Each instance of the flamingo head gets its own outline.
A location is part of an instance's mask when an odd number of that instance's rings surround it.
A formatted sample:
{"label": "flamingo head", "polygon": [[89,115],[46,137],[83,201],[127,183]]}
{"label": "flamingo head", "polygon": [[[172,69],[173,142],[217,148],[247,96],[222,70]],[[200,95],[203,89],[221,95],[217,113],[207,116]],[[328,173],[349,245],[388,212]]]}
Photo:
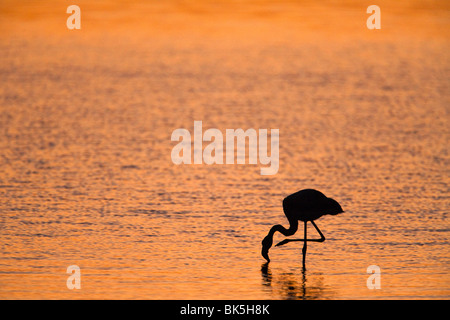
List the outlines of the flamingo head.
{"label": "flamingo head", "polygon": [[270,259],[268,253],[270,248],[271,248],[273,241],[272,237],[271,235],[267,235],[262,241],[262,249],[261,253],[263,257],[268,261],[266,262],[270,262]]}

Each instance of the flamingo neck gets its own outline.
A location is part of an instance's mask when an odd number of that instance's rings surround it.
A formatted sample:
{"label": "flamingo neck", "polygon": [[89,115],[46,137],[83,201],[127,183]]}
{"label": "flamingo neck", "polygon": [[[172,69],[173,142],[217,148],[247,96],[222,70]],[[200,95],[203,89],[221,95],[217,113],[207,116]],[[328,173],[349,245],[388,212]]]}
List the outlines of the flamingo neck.
{"label": "flamingo neck", "polygon": [[278,231],[279,232],[285,236],[289,236],[294,234],[297,231],[298,227],[298,221],[296,220],[290,220],[289,223],[290,221],[289,229],[287,229],[281,225],[275,225],[270,229],[269,234],[270,237],[273,237],[274,233]]}

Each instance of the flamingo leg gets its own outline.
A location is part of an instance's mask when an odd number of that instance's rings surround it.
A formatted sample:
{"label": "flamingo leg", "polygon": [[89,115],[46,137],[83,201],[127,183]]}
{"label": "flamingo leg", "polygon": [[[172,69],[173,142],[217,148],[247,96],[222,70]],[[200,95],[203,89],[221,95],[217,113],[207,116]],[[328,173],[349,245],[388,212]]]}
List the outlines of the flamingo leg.
{"label": "flamingo leg", "polygon": [[[281,246],[290,242],[303,241],[322,242],[326,241],[325,240],[325,238],[323,234],[314,221],[311,221],[311,222],[321,237],[320,239],[306,239],[306,235],[305,238],[303,239],[287,239],[283,240],[277,244],[274,247]],[[306,227],[306,223],[305,221],[305,225]],[[304,233],[306,234],[306,232]]]}
{"label": "flamingo leg", "polygon": [[303,259],[303,270],[305,270],[306,269],[305,264],[306,260],[307,242],[307,221],[305,221],[304,224],[304,245],[302,249]]}

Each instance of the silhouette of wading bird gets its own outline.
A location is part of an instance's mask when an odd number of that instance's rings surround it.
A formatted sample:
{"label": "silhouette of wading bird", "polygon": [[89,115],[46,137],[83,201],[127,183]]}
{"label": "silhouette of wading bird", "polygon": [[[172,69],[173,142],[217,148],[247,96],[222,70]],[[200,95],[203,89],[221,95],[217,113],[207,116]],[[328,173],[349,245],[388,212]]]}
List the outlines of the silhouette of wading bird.
{"label": "silhouette of wading bird", "polygon": [[[304,245],[302,250],[303,258],[303,268],[305,268],[305,261],[307,246],[307,241],[321,242],[325,241],[325,237],[317,226],[314,221],[324,215],[336,215],[344,212],[338,202],[333,199],[327,197],[322,193],[316,190],[310,189],[304,189],[288,196],[283,201],[283,209],[289,223],[289,228],[287,229],[281,225],[274,225],[262,242],[262,249],[261,254],[269,263],[270,261],[268,253],[272,245],[274,233],[278,231],[285,236],[292,236],[298,229],[298,222],[299,220],[304,222],[304,239],[286,239],[278,243],[276,246],[280,246],[293,241],[303,241]],[[310,221],[321,237],[320,239],[307,239],[307,222]]]}

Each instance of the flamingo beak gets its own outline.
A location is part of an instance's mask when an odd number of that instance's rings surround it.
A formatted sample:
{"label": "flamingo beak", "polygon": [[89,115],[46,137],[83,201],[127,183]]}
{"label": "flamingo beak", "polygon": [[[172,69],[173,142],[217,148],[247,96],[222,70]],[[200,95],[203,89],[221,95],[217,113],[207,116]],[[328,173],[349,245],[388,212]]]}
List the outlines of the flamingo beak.
{"label": "flamingo beak", "polygon": [[261,253],[261,255],[268,261],[266,262],[270,262],[270,259],[268,253],[269,250],[265,247],[263,247]]}

